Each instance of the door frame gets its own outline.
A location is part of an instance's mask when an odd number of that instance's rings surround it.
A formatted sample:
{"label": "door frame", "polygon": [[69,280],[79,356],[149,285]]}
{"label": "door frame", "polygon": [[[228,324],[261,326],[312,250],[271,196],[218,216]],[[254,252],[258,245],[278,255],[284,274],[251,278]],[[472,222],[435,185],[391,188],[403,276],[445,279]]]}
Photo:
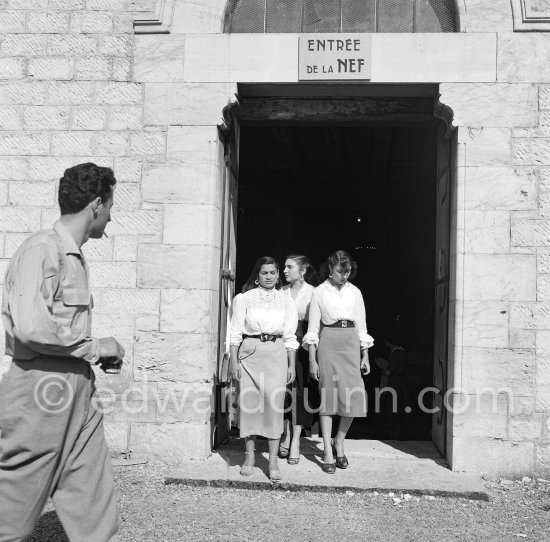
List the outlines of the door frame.
{"label": "door frame", "polygon": [[231,306],[235,291],[236,239],[236,230],[239,152],[239,125],[236,114],[239,104],[238,100],[225,107],[223,111],[224,124],[218,125],[219,155],[222,162],[221,171],[221,197],[220,246],[218,315],[218,333],[215,382],[215,410],[212,431],[212,448],[215,449],[230,437],[233,412],[233,399],[235,391],[229,378],[230,326]]}
{"label": "door frame", "polygon": [[[226,132],[233,124],[277,123],[307,125],[326,123],[331,119],[334,124],[379,124],[382,120],[390,124],[397,122],[418,125],[422,118],[427,121],[426,113],[414,109],[407,111],[408,98],[431,97],[429,116],[444,121],[444,137],[449,139],[449,198],[449,213],[453,213],[457,179],[457,129],[452,125],[453,113],[451,108],[440,102],[439,85],[427,84],[401,85],[328,83],[324,84],[263,84],[239,84],[238,99],[223,110],[225,123],[219,127]],[[456,270],[451,267],[456,258],[452,257],[456,247],[456,222],[449,216],[448,229],[448,245],[446,283],[448,311],[446,322],[446,363],[443,386],[439,391],[442,399],[453,379],[455,361],[454,356],[454,326],[455,316],[452,311],[455,307]],[[443,446],[440,451],[450,464],[452,449],[452,418],[446,410],[433,414],[434,423],[439,418],[440,422],[444,420]],[[373,113],[373,104],[381,98],[395,101],[396,109],[379,117]],[[334,104],[353,104],[348,116],[335,113]],[[315,106],[325,105],[326,114],[318,115]],[[218,354],[225,338],[218,332]],[[223,364],[223,356],[218,355],[218,377]],[[222,262],[220,269],[220,281],[224,270]],[[294,102],[295,107],[280,107],[285,103],[290,106]],[[220,288],[220,303],[222,299],[222,292]],[[217,399],[216,416],[219,404]]]}

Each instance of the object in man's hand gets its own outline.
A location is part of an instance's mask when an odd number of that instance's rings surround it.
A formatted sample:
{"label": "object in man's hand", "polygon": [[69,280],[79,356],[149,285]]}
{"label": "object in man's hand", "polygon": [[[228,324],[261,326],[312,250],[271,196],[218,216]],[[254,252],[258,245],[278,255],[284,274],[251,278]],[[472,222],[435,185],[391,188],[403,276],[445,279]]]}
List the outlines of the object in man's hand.
{"label": "object in man's hand", "polygon": [[121,371],[122,361],[118,362],[116,357],[110,357],[106,358],[102,358],[100,361],[101,369],[107,374],[120,374]]}

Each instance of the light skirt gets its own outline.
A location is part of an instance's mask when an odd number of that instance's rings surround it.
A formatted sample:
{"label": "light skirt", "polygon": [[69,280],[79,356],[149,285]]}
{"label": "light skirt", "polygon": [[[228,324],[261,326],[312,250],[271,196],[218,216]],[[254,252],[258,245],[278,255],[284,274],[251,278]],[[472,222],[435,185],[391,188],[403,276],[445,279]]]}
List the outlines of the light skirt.
{"label": "light skirt", "polygon": [[270,341],[262,342],[258,339],[252,338],[244,338],[239,350],[239,358],[241,366],[241,378],[239,387],[240,431],[240,437],[258,435],[270,439],[280,438],[283,431],[284,405],[286,386],[288,362],[287,353],[282,339],[278,339],[274,342]]}
{"label": "light skirt", "polygon": [[320,374],[321,415],[337,415],[349,417],[365,417],[367,408],[366,393],[360,370],[360,363],[361,357],[359,336],[355,328],[336,328],[324,327],[321,332],[318,350],[318,359]]}

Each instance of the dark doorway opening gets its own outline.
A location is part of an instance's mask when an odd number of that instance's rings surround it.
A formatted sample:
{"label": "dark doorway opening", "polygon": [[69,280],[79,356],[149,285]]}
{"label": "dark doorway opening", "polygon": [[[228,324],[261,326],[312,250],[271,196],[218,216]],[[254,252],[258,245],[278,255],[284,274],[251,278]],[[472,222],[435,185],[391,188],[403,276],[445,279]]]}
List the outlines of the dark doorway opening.
{"label": "dark doorway opening", "polygon": [[[282,262],[285,254],[296,252],[307,254],[317,268],[333,250],[346,249],[359,264],[359,272],[354,282],[362,291],[366,304],[369,331],[381,345],[388,321],[399,318],[407,355],[407,404],[411,410],[405,417],[401,438],[409,440],[431,440],[432,417],[418,408],[418,393],[433,383],[433,370],[437,159],[437,120],[410,125],[365,124],[343,125],[336,123],[302,125],[294,123],[241,123],[238,192],[236,291],[240,290],[257,257],[270,254]],[[385,439],[390,438],[375,408],[375,388],[380,384],[380,373],[372,362],[373,371],[365,380],[369,401],[369,413],[366,419],[355,419],[349,434],[350,438]]]}

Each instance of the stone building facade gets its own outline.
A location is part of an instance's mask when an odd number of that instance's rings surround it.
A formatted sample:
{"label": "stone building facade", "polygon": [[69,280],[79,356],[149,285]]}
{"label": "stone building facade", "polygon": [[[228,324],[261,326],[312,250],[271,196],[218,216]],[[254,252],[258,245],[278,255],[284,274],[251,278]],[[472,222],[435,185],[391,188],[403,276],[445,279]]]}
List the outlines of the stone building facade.
{"label": "stone building facade", "polygon": [[[239,83],[298,84],[298,34],[233,34],[225,32],[227,0],[0,0],[0,262],[3,271],[15,249],[29,233],[51,224],[57,216],[56,184],[64,168],[86,159],[114,168],[119,184],[108,238],[87,243],[94,297],[94,335],[116,335],[127,349],[127,362],[120,377],[98,376],[112,407],[106,419],[106,432],[112,450],[136,452],[164,459],[205,458],[210,454],[214,418],[219,326],[221,225],[223,214],[224,150],[218,126],[224,124],[223,109],[234,102]],[[450,230],[450,289],[447,387],[452,405],[470,405],[446,416],[446,456],[453,470],[507,474],[550,471],[550,32],[550,2],[543,0],[456,0],[459,33],[373,34],[370,81],[357,84],[436,84],[455,144]],[[512,389],[489,400],[481,392],[486,387]]]}

